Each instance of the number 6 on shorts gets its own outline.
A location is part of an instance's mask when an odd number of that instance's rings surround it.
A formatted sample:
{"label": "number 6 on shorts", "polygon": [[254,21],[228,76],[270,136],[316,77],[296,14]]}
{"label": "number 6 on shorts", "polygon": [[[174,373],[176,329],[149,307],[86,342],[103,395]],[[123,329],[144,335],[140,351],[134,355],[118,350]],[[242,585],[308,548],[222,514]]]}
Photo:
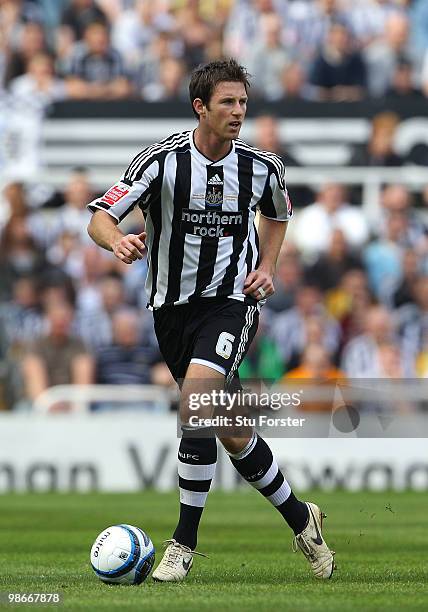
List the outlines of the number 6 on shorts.
{"label": "number 6 on shorts", "polygon": [[225,359],[229,359],[231,355],[233,348],[233,343],[236,337],[230,333],[226,332],[221,332],[218,338],[216,346],[216,353]]}

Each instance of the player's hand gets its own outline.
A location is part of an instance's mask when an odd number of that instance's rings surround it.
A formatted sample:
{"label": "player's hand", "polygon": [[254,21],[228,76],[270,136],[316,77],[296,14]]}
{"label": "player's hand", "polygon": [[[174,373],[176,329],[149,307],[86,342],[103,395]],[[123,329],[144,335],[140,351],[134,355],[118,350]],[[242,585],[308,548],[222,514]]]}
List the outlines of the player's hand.
{"label": "player's hand", "polygon": [[264,300],[275,292],[272,275],[262,270],[255,270],[248,275],[244,283],[244,294],[253,296],[257,301]]}
{"label": "player's hand", "polygon": [[147,233],[143,232],[138,235],[132,234],[128,234],[116,241],[113,245],[113,254],[126,264],[131,264],[138,259],[142,259],[145,249],[144,241]]}

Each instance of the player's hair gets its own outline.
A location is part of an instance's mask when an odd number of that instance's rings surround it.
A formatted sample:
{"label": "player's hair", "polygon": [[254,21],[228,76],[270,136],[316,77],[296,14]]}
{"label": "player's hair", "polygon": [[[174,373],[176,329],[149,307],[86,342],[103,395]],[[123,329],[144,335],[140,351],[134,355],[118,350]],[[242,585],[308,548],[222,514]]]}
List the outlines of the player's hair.
{"label": "player's hair", "polygon": [[190,100],[194,114],[199,120],[199,116],[193,107],[193,101],[199,97],[207,108],[217,83],[225,81],[232,81],[244,83],[246,92],[250,84],[249,79],[249,75],[245,67],[241,66],[233,59],[218,60],[198,66],[192,73],[189,88]]}

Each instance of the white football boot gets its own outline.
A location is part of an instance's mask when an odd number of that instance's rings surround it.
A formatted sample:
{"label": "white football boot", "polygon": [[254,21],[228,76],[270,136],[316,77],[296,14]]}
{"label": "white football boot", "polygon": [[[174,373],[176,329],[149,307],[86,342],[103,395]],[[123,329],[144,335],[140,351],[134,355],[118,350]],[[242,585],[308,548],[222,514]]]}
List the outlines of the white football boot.
{"label": "white football boot", "polygon": [[325,516],[320,510],[318,506],[312,503],[306,502],[309,512],[309,519],[306,528],[299,534],[294,537],[293,544],[294,553],[299,548],[310,563],[315,577],[319,579],[330,579],[336,567],[334,560],[335,552],[330,550],[327,545],[322,536],[322,521]]}
{"label": "white football boot", "polygon": [[165,540],[166,548],[162,559],[155,571],[153,572],[152,577],[155,581],[164,582],[181,581],[185,579],[193,565],[193,555],[207,556],[195,551],[193,551],[188,547],[179,543],[175,539]]}

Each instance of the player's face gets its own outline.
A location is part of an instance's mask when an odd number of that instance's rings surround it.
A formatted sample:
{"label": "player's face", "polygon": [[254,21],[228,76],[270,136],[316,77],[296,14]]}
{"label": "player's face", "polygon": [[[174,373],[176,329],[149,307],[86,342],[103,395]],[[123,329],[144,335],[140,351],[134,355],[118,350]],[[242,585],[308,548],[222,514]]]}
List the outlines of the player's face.
{"label": "player's face", "polygon": [[242,123],[245,117],[248,99],[244,84],[239,82],[230,82],[226,81],[218,83],[210,99],[208,106],[204,106],[204,114],[201,115],[201,120],[209,129],[213,133],[221,140],[229,140],[236,139],[239,135]]}

